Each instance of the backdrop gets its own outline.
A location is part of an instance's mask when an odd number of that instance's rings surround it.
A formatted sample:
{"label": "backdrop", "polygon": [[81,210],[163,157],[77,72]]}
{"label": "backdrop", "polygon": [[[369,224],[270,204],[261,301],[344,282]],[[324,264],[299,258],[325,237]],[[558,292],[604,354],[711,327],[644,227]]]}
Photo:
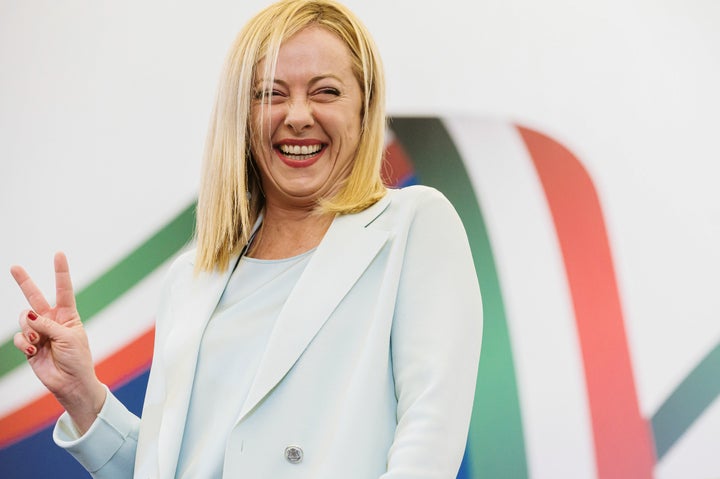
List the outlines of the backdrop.
{"label": "backdrop", "polygon": [[[471,477],[603,477],[707,478],[720,476],[720,461],[713,446],[720,428],[720,321],[720,252],[719,152],[720,6],[711,1],[618,2],[442,2],[348,2],[374,33],[387,67],[396,165],[393,181],[435,184],[453,198],[471,235],[486,302],[487,325],[478,394],[464,472]],[[97,361],[112,384],[125,385],[128,401],[137,401],[155,304],[153,294],[168,259],[183,246],[190,227],[204,134],[222,58],[239,27],[266,2],[66,2],[3,0],[0,4],[0,205],[3,230],[0,267],[23,263],[45,291],[52,292],[51,259],[55,249],[68,252]],[[24,302],[8,274],[0,278],[0,476],[25,475],[30,467],[58,469],[51,461],[34,461],[39,446],[48,459],[55,453],[42,432],[56,412],[9,343]]]}

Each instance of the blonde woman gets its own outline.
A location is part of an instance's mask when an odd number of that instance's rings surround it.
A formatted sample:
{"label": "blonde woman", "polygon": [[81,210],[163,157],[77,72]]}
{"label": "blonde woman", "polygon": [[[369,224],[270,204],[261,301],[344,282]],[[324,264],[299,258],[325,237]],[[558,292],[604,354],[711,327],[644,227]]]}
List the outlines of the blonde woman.
{"label": "blonde woman", "polygon": [[482,317],[480,294],[465,231],[454,209],[440,193],[427,187],[387,190],[380,177],[385,127],[383,72],[377,50],[361,22],[342,5],[329,0],[288,0],[271,5],[247,23],[230,50],[222,77],[207,141],[197,219],[197,250],[176,259],[167,278],[157,321],[154,356],[141,420],[128,411],[95,376],[83,327],[77,314],[67,262],[62,253],[55,257],[57,305],[51,308],[22,267],[13,267],[13,274],[33,310],[23,311],[14,344],[26,354],[33,370],[67,410],[55,427],[54,438],[96,478],[454,478],[461,462],[470,418],[481,341]]}

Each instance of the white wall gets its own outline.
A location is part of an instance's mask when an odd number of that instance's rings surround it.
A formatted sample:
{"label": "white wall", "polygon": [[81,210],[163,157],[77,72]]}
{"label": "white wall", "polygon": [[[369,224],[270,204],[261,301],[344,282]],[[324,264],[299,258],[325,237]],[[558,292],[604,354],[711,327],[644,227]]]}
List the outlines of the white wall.
{"label": "white wall", "polygon": [[[643,413],[651,414],[695,362],[720,340],[720,141],[720,3],[712,0],[609,0],[602,2],[559,0],[447,0],[440,2],[353,0],[346,3],[364,19],[379,45],[387,68],[390,114],[468,115],[498,117],[539,129],[566,144],[588,167],[601,196],[614,250]],[[222,58],[237,30],[266,1],[204,1],[0,0],[0,272],[19,262],[27,267],[46,291],[52,290],[51,261],[55,249],[68,252],[78,286],[86,283],[194,198],[206,125]],[[8,273],[0,273],[0,338],[8,338],[15,329],[17,312],[25,306]]]}

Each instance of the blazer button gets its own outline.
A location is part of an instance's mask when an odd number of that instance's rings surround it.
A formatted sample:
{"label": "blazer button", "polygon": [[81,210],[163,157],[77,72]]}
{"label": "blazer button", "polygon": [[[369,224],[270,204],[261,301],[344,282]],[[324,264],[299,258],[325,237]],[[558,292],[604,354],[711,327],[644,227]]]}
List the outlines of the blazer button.
{"label": "blazer button", "polygon": [[293,445],[285,447],[285,456],[288,462],[293,464],[297,464],[301,462],[303,458],[303,450],[298,446]]}

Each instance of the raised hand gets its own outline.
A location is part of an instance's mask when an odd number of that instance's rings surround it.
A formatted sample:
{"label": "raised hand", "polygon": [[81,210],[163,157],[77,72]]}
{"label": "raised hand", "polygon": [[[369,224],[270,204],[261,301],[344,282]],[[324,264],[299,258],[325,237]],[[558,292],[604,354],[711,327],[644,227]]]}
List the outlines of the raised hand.
{"label": "raised hand", "polygon": [[106,390],[96,377],[86,334],[77,310],[67,259],[63,253],[56,253],[54,260],[56,291],[56,305],[52,307],[24,269],[18,266],[11,267],[11,273],[27,300],[32,310],[22,312],[19,319],[21,331],[14,336],[14,345],[24,353],[35,374],[69,413],[80,433],[84,433],[95,419],[105,400]]}

